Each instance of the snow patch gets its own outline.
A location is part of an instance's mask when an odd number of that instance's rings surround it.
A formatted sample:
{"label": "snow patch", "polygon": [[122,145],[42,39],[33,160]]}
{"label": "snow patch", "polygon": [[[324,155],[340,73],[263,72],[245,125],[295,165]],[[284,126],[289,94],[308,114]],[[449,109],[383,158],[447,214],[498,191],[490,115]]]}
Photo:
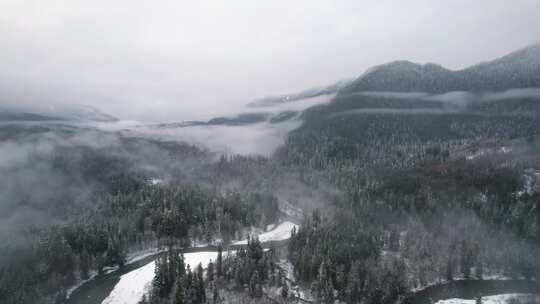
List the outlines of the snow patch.
{"label": "snow patch", "polygon": [[[298,225],[288,221],[286,221],[281,223],[274,229],[264,233],[258,234],[258,238],[260,242],[279,241],[289,239],[291,236],[291,230],[294,228],[298,229]],[[247,240],[242,240],[233,243],[233,245],[243,245],[247,244]]]}
{"label": "snow patch", "polygon": [[[486,304],[494,304],[517,303],[540,303],[540,295],[526,294],[499,294],[501,295],[486,296],[481,298],[481,303]],[[453,298],[451,299],[441,300],[435,303],[438,304],[475,304],[477,303],[476,299],[467,299]]]}
{"label": "snow patch", "polygon": [[146,183],[149,185],[154,186],[158,185],[163,184],[164,180],[162,178],[154,177],[150,177],[146,179]]}

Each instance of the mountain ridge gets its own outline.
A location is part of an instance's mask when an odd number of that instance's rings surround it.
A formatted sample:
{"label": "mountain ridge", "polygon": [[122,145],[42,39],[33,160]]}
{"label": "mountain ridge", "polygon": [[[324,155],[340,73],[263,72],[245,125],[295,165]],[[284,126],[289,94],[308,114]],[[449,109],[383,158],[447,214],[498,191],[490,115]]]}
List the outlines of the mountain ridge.
{"label": "mountain ridge", "polygon": [[336,82],[330,85],[319,87],[312,88],[308,89],[298,92],[290,94],[285,94],[265,97],[256,99],[246,105],[249,107],[266,107],[307,99],[321,96],[334,94],[344,87],[349,84],[353,80],[347,79]]}
{"label": "mountain ridge", "polygon": [[516,88],[536,87],[540,86],[540,42],[523,48],[498,58],[457,70],[450,70],[438,64],[432,63],[420,64],[405,60],[393,61],[372,67],[339,91],[338,95],[367,91],[413,92],[444,93],[454,91],[498,91]]}
{"label": "mountain ridge", "polygon": [[77,121],[90,122],[114,122],[119,119],[95,107],[86,105],[61,105],[39,106],[35,107],[16,105],[8,106],[0,106],[0,120],[38,121],[51,120]]}

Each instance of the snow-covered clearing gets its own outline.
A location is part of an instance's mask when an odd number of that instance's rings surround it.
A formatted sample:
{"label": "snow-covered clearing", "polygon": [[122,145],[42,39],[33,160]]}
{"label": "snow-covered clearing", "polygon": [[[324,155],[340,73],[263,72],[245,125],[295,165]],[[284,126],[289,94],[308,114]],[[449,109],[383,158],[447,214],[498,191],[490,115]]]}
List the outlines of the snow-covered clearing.
{"label": "snow-covered clearing", "polygon": [[[184,254],[184,259],[186,266],[189,265],[189,267],[193,270],[197,268],[199,264],[202,264],[202,268],[206,268],[209,262],[211,261],[215,262],[217,258],[218,254],[217,252],[197,252],[195,253],[188,253]],[[227,252],[224,252],[223,255],[226,256]]]}
{"label": "snow-covered clearing", "polygon": [[[279,241],[289,239],[291,235],[291,231],[295,226],[298,230],[298,225],[288,221],[286,221],[281,223],[276,227],[270,231],[259,234],[258,237],[259,241],[264,242],[275,241]],[[243,245],[247,244],[247,240],[242,240],[233,243],[233,245]]]}
{"label": "snow-covered clearing", "polygon": [[[524,303],[540,303],[540,295],[524,294],[503,294],[499,295],[487,296],[481,298],[481,303],[486,304],[496,304],[517,303],[515,304]],[[438,304],[476,304],[478,300],[474,299],[464,299],[454,298],[452,299],[441,300],[435,303]]]}

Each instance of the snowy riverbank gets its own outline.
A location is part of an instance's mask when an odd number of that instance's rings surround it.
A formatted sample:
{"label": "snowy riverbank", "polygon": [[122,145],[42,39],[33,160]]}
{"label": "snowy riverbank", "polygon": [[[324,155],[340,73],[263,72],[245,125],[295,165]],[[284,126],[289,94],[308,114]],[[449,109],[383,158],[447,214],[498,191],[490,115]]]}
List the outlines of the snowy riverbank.
{"label": "snowy riverbank", "polygon": [[508,303],[517,304],[540,304],[540,295],[524,294],[499,294],[501,295],[486,296],[481,298],[480,300],[476,299],[460,299],[456,298],[437,301],[436,304],[474,304],[478,303],[487,304],[504,304]]}
{"label": "snowy riverbank", "polygon": [[[153,261],[120,277],[120,281],[115,285],[111,293],[103,300],[102,304],[136,304],[141,300],[144,294],[149,288],[154,276],[155,266],[155,262]],[[292,229],[294,228],[298,229],[298,225],[291,222],[286,221],[279,224],[271,230],[258,235],[260,242],[282,241],[290,238]],[[191,269],[196,268],[200,263],[205,267],[211,260],[216,261],[218,255],[217,251],[199,251],[201,252],[184,253],[184,260],[187,267],[188,264]],[[138,261],[153,254],[157,254],[157,250],[153,252],[149,251],[147,252],[140,252],[139,254],[130,256],[129,261],[131,262]],[[233,243],[233,245],[243,245],[247,244],[247,240],[242,240]],[[232,250],[229,254],[235,253]]]}

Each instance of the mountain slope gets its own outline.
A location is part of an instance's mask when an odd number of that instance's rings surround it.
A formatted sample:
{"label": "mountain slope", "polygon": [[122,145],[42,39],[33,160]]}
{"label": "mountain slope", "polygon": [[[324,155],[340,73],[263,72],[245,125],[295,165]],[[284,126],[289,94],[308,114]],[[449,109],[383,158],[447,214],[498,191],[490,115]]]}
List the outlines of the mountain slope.
{"label": "mountain slope", "polygon": [[249,107],[265,107],[287,103],[307,99],[327,95],[331,95],[337,93],[341,89],[348,85],[352,81],[348,80],[342,80],[328,86],[317,88],[308,89],[297,93],[266,97],[255,100],[248,104]]}
{"label": "mountain slope", "polygon": [[460,81],[460,90],[488,90],[495,91],[515,88],[540,87],[540,43],[519,50],[495,60],[473,66],[455,73]]}

